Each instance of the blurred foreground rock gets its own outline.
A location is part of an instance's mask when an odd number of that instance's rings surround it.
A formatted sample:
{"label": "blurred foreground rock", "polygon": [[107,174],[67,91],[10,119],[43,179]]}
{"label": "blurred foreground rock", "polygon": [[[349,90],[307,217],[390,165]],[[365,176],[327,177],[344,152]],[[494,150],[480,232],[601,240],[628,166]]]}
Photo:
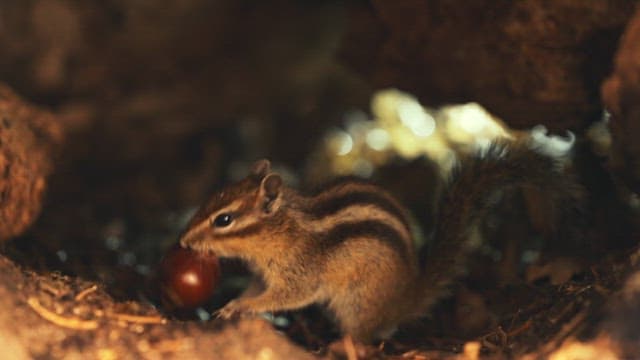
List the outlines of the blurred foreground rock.
{"label": "blurred foreground rock", "polygon": [[47,176],[51,173],[54,153],[62,141],[63,135],[61,126],[51,114],[23,101],[8,88],[0,83],[0,241],[19,235],[30,225],[34,222],[42,207],[43,194],[47,186]]}
{"label": "blurred foreground rock", "polygon": [[96,284],[55,274],[40,275],[20,269],[6,258],[0,256],[0,306],[11,311],[0,311],[0,345],[2,349],[2,358],[21,359],[39,358],[92,359],[164,359],[183,358],[260,359],[312,359],[313,357],[289,342],[284,336],[280,335],[266,322],[259,320],[247,320],[222,326],[219,322],[198,323],[166,320],[150,306],[135,302],[116,302]]}

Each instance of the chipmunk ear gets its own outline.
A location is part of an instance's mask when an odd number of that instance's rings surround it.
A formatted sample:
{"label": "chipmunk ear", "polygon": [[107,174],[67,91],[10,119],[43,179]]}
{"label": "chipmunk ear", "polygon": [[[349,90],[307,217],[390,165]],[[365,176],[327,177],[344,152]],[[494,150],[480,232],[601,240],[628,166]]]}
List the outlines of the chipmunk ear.
{"label": "chipmunk ear", "polygon": [[270,173],[263,179],[261,183],[258,197],[259,202],[262,206],[262,210],[266,213],[271,213],[277,210],[280,205],[280,197],[283,181],[280,175],[274,173]]}
{"label": "chipmunk ear", "polygon": [[253,165],[250,172],[250,176],[260,180],[264,178],[266,175],[270,173],[271,169],[271,165],[269,160],[265,159],[261,159],[261,160],[256,161]]}

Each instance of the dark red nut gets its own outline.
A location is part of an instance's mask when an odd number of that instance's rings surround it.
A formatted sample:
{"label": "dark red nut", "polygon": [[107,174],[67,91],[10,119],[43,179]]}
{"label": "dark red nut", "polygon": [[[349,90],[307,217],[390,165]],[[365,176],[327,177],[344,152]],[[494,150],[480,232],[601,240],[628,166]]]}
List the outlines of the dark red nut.
{"label": "dark red nut", "polygon": [[195,308],[205,303],[212,295],[220,279],[220,266],[217,257],[212,253],[202,253],[177,246],[169,250],[163,259],[160,265],[160,273],[161,287],[164,298],[173,306],[180,308]]}

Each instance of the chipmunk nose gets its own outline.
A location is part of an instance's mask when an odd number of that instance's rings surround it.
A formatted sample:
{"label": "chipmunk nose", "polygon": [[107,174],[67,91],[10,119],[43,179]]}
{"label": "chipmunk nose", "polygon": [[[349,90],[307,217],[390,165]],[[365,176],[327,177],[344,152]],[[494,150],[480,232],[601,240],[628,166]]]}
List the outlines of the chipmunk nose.
{"label": "chipmunk nose", "polygon": [[201,229],[196,228],[194,229],[190,229],[186,231],[180,236],[179,241],[180,245],[185,248],[191,247],[194,244],[198,242],[204,237],[203,235],[203,231],[201,231]]}

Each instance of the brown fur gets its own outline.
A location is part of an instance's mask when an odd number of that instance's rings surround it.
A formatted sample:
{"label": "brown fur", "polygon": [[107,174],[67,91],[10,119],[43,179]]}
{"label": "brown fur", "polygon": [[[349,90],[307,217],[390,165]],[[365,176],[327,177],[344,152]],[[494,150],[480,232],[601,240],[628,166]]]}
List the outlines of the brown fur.
{"label": "brown fur", "polygon": [[[463,274],[468,256],[475,246],[467,240],[475,223],[484,216],[493,192],[511,186],[536,186],[552,194],[555,205],[579,198],[579,192],[570,179],[562,177],[554,161],[529,149],[524,145],[509,146],[495,145],[482,157],[465,160],[453,177],[441,201],[433,252],[420,268],[408,227],[405,209],[388,193],[371,184],[350,180],[332,184],[313,196],[305,197],[284,186],[276,174],[271,173],[268,162],[260,160],[246,179],[231,185],[212,197],[194,217],[181,240],[182,245],[202,251],[212,251],[220,255],[244,259],[264,283],[264,291],[255,296],[243,296],[231,302],[218,312],[225,319],[237,313],[253,313],[297,309],[313,303],[326,303],[344,332],[361,341],[389,336],[398,325],[423,314],[439,299],[446,294],[450,283]],[[227,228],[216,228],[213,221],[219,214],[228,212],[236,218],[235,222]],[[329,228],[320,221],[329,218]]]}

